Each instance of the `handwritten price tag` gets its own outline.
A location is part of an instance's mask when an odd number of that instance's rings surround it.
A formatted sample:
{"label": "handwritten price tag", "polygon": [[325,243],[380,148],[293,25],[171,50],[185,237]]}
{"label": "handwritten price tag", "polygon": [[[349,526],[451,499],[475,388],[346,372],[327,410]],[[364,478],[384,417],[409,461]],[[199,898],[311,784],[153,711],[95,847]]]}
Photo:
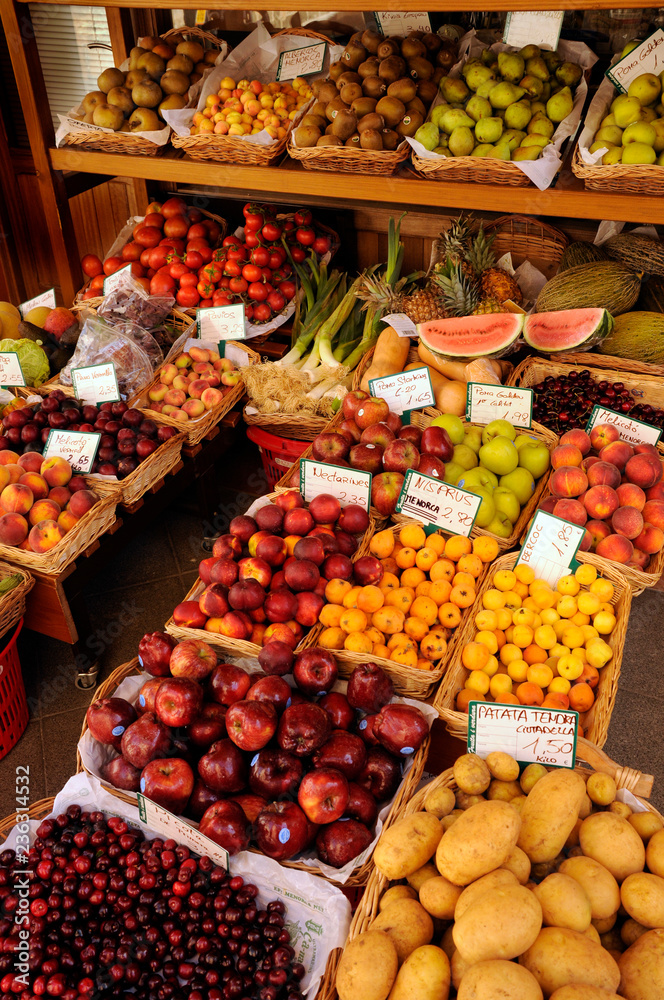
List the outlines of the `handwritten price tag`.
{"label": "handwritten price tag", "polygon": [[52,430],[47,439],[43,454],[44,458],[55,456],[61,457],[68,461],[74,470],[80,473],[90,473],[98,449],[101,436],[101,433],[59,430]]}
{"label": "handwritten price tag", "polygon": [[324,493],[334,495],[342,505],[359,505],[369,511],[372,479],[371,473],[304,459],[300,464],[300,490],[306,502],[310,502],[315,496]]}
{"label": "handwritten price tag", "polygon": [[131,263],[111,274],[104,279],[103,288],[104,297],[117,289],[117,288],[122,287],[131,276]]}
{"label": "handwritten price tag", "polygon": [[9,352],[0,353],[0,386],[25,386],[25,378],[23,374],[17,352],[11,351]]}
{"label": "handwritten price tag", "polygon": [[210,341],[241,340],[245,338],[245,326],[244,305],[240,304],[199,309],[197,313],[197,333],[199,338]]}
{"label": "handwritten price tag", "polygon": [[588,434],[597,424],[612,424],[620,433],[620,438],[630,444],[648,444],[657,445],[662,435],[662,429],[636,419],[626,414],[616,412],[595,404],[586,428]]}
{"label": "handwritten price tag", "polygon": [[584,528],[538,509],[534,518],[518,557],[515,565],[526,564],[532,567],[537,578],[545,580],[551,587],[555,587],[560,578],[568,574],[575,561],[575,557],[585,533]]}
{"label": "handwritten price tag", "polygon": [[320,42],[315,44],[288,50],[280,54],[276,77],[277,81],[289,80],[322,72],[326,53],[327,42]]}
{"label": "handwritten price tag", "polygon": [[56,308],[56,302],[55,289],[52,288],[24,302],[19,305],[19,311],[23,319],[33,308],[43,307],[51,309]]}
{"label": "handwritten price tag", "polygon": [[504,751],[521,763],[540,763],[549,766],[572,768],[575,764],[579,713],[572,710],[550,710],[537,707],[519,706],[497,703],[469,702],[468,750],[485,759],[492,751]]}
{"label": "handwritten price tag", "polygon": [[429,15],[426,11],[419,12],[377,11],[374,14],[379,30],[387,37],[395,35],[405,37],[413,31],[431,32],[431,25]]}
{"label": "handwritten price tag", "polygon": [[564,17],[564,11],[544,11],[535,10],[529,11],[507,12],[503,37],[504,43],[517,48],[521,48],[529,44],[534,44],[546,49],[553,50],[557,48]]}
{"label": "handwritten price tag", "polygon": [[533,390],[500,385],[469,382],[467,389],[466,420],[472,423],[487,424],[496,419],[505,419],[514,426],[530,429],[532,422]]}
{"label": "handwritten price tag", "polygon": [[408,515],[418,520],[450,533],[469,536],[483,498],[476,494],[463,490],[429,476],[410,470],[406,475],[396,507],[397,512]]}
{"label": "handwritten price tag", "polygon": [[138,792],[137,794],[139,815],[142,822],[156,832],[164,835],[166,839],[174,839],[199,855],[209,857],[218,865],[229,871],[229,856],[226,850],[183,820]]}
{"label": "handwritten price tag", "polygon": [[643,74],[649,73],[657,75],[664,69],[664,31],[660,27],[623,58],[609,68],[605,74],[621,92],[627,92],[630,84],[635,78]]}
{"label": "handwritten price tag", "polygon": [[435,405],[435,399],[429,370],[427,366],[385,377],[369,380],[369,391],[371,395],[381,397],[388,402],[390,410],[400,415],[407,411]]}
{"label": "handwritten price tag", "polygon": [[115,366],[111,363],[72,369],[71,373],[74,391],[77,398],[90,403],[112,402],[121,400],[115,368]]}

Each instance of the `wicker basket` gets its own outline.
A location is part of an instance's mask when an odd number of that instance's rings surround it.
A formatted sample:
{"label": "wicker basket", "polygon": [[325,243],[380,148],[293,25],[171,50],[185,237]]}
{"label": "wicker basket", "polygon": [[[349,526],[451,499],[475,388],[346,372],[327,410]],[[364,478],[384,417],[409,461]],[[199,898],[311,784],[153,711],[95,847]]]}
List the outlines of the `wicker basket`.
{"label": "wicker basket", "polygon": [[550,360],[554,362],[577,365],[583,368],[590,366],[616,372],[650,376],[654,378],[661,378],[664,374],[664,365],[651,364],[618,357],[591,352],[567,353],[562,351],[560,354],[551,355]]}
{"label": "wicker basket", "polygon": [[8,633],[18,622],[22,617],[25,611],[26,597],[33,587],[35,582],[30,573],[23,569],[0,562],[0,580],[15,574],[20,575],[22,579],[12,590],[0,597],[0,638]]}
{"label": "wicker basket", "polygon": [[344,146],[324,146],[302,147],[295,146],[292,136],[287,146],[289,156],[293,159],[300,161],[305,169],[323,171],[334,171],[353,174],[370,174],[376,176],[387,176],[393,174],[400,164],[407,159],[410,151],[409,143],[403,141],[394,151],[382,150],[367,150]]}
{"label": "wicker basket", "polygon": [[243,419],[248,426],[258,426],[271,433],[281,437],[304,441],[313,441],[319,434],[323,432],[329,422],[329,418],[315,415],[276,414],[248,413],[246,405],[243,412]]}
{"label": "wicker basket", "polygon": [[[497,259],[510,252],[515,267],[528,260],[549,278],[557,273],[562,255],[569,242],[568,236],[560,230],[533,217],[518,215],[505,215],[483,225],[486,236],[494,236],[491,248]],[[430,263],[430,270],[437,263],[442,262],[445,255],[444,240],[440,237],[433,241]],[[472,227],[474,232],[478,229],[479,223],[475,222]]]}
{"label": "wicker basket", "polygon": [[417,174],[426,180],[460,183],[475,183],[489,185],[524,187],[531,185],[530,178],[512,162],[471,156],[455,157],[439,156],[435,159],[421,156],[413,150],[412,155],[412,162]]}
{"label": "wicker basket", "polygon": [[[128,506],[135,503],[166,476],[173,471],[180,461],[182,448],[185,441],[185,435],[181,433],[175,435],[162,444],[129,475],[121,480],[110,477],[89,476],[89,485],[100,496]],[[162,423],[160,413],[153,416],[157,422]]]}
{"label": "wicker basket", "polygon": [[[649,197],[661,197],[664,193],[664,172],[659,164],[646,165],[602,164],[588,165],[582,160],[578,143],[575,148],[571,164],[574,175],[584,181],[585,188],[592,191],[612,192],[622,195],[641,195]],[[608,103],[605,107],[604,115],[608,114]]]}
{"label": "wicker basket", "polygon": [[[606,741],[610,721],[615,702],[632,597],[631,589],[624,575],[614,565],[602,570],[602,576],[611,581],[614,587],[613,604],[617,624],[607,639],[614,656],[601,671],[595,701],[589,711],[580,715],[579,723],[583,728],[585,737],[594,744],[601,747]],[[462,633],[456,646],[444,679],[437,693],[433,703],[452,735],[465,740],[467,736],[468,715],[454,709],[456,693],[462,688],[470,672],[463,664],[461,658],[463,648],[475,638],[475,616],[483,607],[482,598],[491,585],[495,573],[502,569],[513,569],[519,553],[509,553],[496,560],[478,592],[476,601],[462,626]]]}
{"label": "wicker basket", "polygon": [[116,502],[103,495],[95,479],[87,484],[100,496],[100,501],[87,511],[56,545],[44,553],[38,553],[18,547],[0,544],[0,559],[12,566],[24,567],[32,571],[48,575],[58,575],[63,569],[82,555],[84,551],[114,524],[116,517]]}

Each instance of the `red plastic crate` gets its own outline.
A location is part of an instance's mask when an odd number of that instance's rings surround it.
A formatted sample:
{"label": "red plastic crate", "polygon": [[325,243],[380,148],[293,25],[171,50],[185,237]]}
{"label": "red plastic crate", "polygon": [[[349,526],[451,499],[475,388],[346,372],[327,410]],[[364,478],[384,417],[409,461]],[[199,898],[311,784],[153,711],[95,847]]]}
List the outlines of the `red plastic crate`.
{"label": "red plastic crate", "polygon": [[270,489],[272,489],[276,483],[307,448],[311,442],[285,438],[276,435],[256,426],[247,426],[247,437],[258,446]]}
{"label": "red plastic crate", "polygon": [[23,619],[21,619],[8,642],[0,653],[0,759],[4,758],[17,743],[27,726],[29,715],[17,646],[17,639],[23,625]]}

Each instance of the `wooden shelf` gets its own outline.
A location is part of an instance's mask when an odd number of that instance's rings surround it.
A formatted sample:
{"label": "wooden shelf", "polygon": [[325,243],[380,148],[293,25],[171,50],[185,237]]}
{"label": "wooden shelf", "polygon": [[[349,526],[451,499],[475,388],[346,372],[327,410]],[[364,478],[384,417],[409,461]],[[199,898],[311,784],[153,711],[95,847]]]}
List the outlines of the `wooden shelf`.
{"label": "wooden shelf", "polygon": [[51,163],[55,169],[115,176],[125,176],[217,188],[244,198],[257,196],[279,202],[305,201],[324,207],[372,203],[387,206],[407,206],[432,209],[470,209],[540,216],[664,224],[664,199],[586,191],[581,181],[568,172],[561,173],[557,186],[543,192],[534,187],[518,188],[503,186],[425,181],[407,170],[393,177],[307,171],[294,161],[287,159],[278,167],[250,167],[208,163],[175,156],[144,157],[81,151],[75,148],[50,148]]}
{"label": "wooden shelf", "polygon": [[[541,0],[535,5],[533,0],[484,0],[482,11],[501,11],[532,10],[534,6],[539,10],[586,10],[615,9],[615,0]],[[253,10],[280,10],[291,11],[299,9],[310,11],[329,9],[329,0],[306,0],[306,7],[298,8],[293,0],[259,0],[251,5]],[[427,9],[432,12],[444,12],[473,11],[479,8],[476,0],[437,0],[428,4]],[[119,8],[128,7],[149,9],[172,8],[171,0],[130,0],[106,0],[102,6]],[[382,0],[380,9],[401,11],[422,10],[421,0]],[[245,10],[245,0],[225,0],[209,9]],[[339,0],[334,6],[337,11],[356,11],[362,9],[356,0]],[[90,0],[34,0],[38,3],[57,3],[90,6]],[[198,9],[199,0],[178,0],[179,9]],[[643,0],[621,0],[621,8],[640,8],[644,6]]]}

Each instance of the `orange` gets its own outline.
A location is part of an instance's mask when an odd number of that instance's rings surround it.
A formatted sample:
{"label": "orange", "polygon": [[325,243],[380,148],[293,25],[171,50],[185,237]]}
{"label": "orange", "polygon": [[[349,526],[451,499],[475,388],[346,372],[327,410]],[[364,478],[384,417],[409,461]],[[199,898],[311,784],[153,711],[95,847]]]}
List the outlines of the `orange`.
{"label": "orange", "polygon": [[386,645],[382,644],[375,644],[372,651],[372,656],[387,659],[389,659],[390,651]]}
{"label": "orange", "polygon": [[319,617],[319,621],[326,627],[338,627],[341,616],[344,612],[343,607],[335,604],[326,604],[321,610]]}
{"label": "orange", "polygon": [[422,641],[429,631],[429,624],[423,620],[423,619],[411,616],[406,619],[404,626],[404,630],[406,634],[418,643]]}
{"label": "orange", "polygon": [[492,562],[497,556],[499,551],[499,547],[496,539],[486,536],[481,536],[473,539],[472,546],[472,552],[480,557],[482,563],[486,564]]}
{"label": "orange", "polygon": [[405,614],[400,610],[394,607],[383,607],[373,614],[373,625],[385,634],[391,635],[402,631],[405,620]]}
{"label": "orange", "polygon": [[461,608],[467,608],[474,602],[476,595],[475,590],[465,586],[454,586],[450,595],[450,601],[454,604]]}
{"label": "orange", "polygon": [[594,703],[594,694],[590,685],[584,682],[580,682],[571,686],[568,695],[570,707],[575,711],[584,712],[588,711]]}
{"label": "orange", "polygon": [[385,594],[376,586],[369,585],[362,587],[357,600],[358,607],[361,611],[372,613],[384,605]]}
{"label": "orange", "polygon": [[425,532],[421,525],[412,523],[410,524],[405,524],[401,529],[399,533],[399,540],[403,546],[410,547],[414,549],[420,549],[425,545],[427,537]]}
{"label": "orange", "polygon": [[336,578],[327,582],[325,589],[325,597],[328,602],[332,604],[342,605],[343,600],[347,593],[351,591],[352,586],[348,581]]}
{"label": "orange", "polygon": [[393,557],[389,557],[380,561],[383,567],[385,573],[389,573],[391,574],[398,575],[398,570],[399,568],[396,561]]}
{"label": "orange", "polygon": [[422,619],[428,626],[432,626],[437,621],[438,607],[432,599],[427,597],[416,597],[410,608],[410,612],[414,617]]}
{"label": "orange", "polygon": [[533,683],[527,681],[519,684],[515,692],[520,704],[529,705],[541,705],[544,698],[542,689]]}
{"label": "orange", "polygon": [[463,647],[461,660],[464,666],[471,671],[480,670],[488,663],[491,652],[486,645],[479,642],[472,642]]}
{"label": "orange", "polygon": [[531,644],[523,649],[523,659],[530,665],[537,663],[542,663],[546,662],[548,655],[547,650],[541,648],[535,644]]}
{"label": "orange", "polygon": [[388,592],[385,596],[385,606],[394,607],[405,613],[409,611],[415,596],[414,589],[406,587],[400,587]]}
{"label": "orange", "polygon": [[370,553],[380,559],[385,559],[392,555],[396,541],[394,533],[391,530],[388,529],[375,533],[370,542]]}
{"label": "orange", "polygon": [[416,566],[425,571],[428,571],[436,562],[438,557],[433,548],[427,546],[417,551],[416,556]]}
{"label": "orange", "polygon": [[445,654],[447,647],[447,643],[444,637],[439,633],[432,631],[420,642],[420,655],[429,661],[434,663],[440,660]]}
{"label": "orange", "polygon": [[357,608],[357,601],[361,588],[358,586],[354,586],[346,593],[343,599],[343,606],[346,608]]}
{"label": "orange", "polygon": [[452,581],[453,587],[459,587],[464,586],[475,590],[475,579],[470,573],[457,572]]}
{"label": "orange", "polygon": [[438,619],[443,626],[453,629],[457,627],[461,620],[461,612],[459,606],[450,602],[448,602],[441,605],[438,612]]}
{"label": "orange", "polygon": [[486,701],[485,697],[478,692],[466,689],[462,689],[456,696],[456,710],[467,714],[469,709],[468,707],[470,701]]}
{"label": "orange", "polygon": [[471,553],[469,554],[462,555],[458,563],[458,567],[459,571],[470,574],[475,580],[481,573],[483,568],[483,564],[479,555]]}
{"label": "orange", "polygon": [[426,546],[433,549],[439,557],[444,553],[445,545],[445,537],[438,533],[433,533],[427,537]]}
{"label": "orange", "polygon": [[410,587],[414,589],[420,583],[426,581],[426,573],[421,569],[414,566],[403,571],[401,575],[401,582],[402,586]]}
{"label": "orange", "polygon": [[472,541],[467,537],[459,535],[454,535],[447,539],[445,545],[445,556],[449,559],[456,563],[464,555],[472,552]]}
{"label": "orange", "polygon": [[413,649],[409,649],[402,646],[393,649],[390,655],[390,660],[404,666],[417,667],[418,663],[418,659],[417,652]]}
{"label": "orange", "polygon": [[325,649],[339,650],[344,648],[344,644],[346,637],[346,633],[339,627],[325,628],[319,637],[318,644]]}
{"label": "orange", "polygon": [[417,552],[413,547],[402,547],[396,555],[395,558],[398,568],[405,569],[415,566]]}
{"label": "orange", "polygon": [[447,580],[450,584],[456,572],[456,567],[454,563],[448,559],[439,559],[431,568],[429,575],[432,582],[436,582],[442,580]]}
{"label": "orange", "polygon": [[373,644],[367,635],[362,632],[351,632],[346,637],[344,644],[344,648],[349,651],[364,654],[371,654],[373,650]]}
{"label": "orange", "polygon": [[390,572],[384,572],[383,576],[378,586],[381,591],[387,591],[398,588],[400,585],[399,576]]}
{"label": "orange", "polygon": [[358,608],[351,608],[344,611],[340,618],[339,625],[346,633],[363,632],[367,626],[367,621],[366,614]]}

